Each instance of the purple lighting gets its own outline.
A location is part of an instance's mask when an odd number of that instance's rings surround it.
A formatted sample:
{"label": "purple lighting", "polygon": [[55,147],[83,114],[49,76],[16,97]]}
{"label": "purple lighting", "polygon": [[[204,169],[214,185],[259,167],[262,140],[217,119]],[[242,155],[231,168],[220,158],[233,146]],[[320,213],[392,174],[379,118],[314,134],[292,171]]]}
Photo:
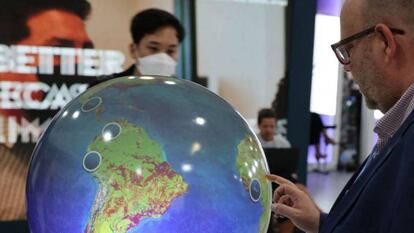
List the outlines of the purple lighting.
{"label": "purple lighting", "polygon": [[332,16],[339,16],[340,14],[341,9],[342,5],[342,0],[318,0],[317,3],[317,14],[327,15]]}

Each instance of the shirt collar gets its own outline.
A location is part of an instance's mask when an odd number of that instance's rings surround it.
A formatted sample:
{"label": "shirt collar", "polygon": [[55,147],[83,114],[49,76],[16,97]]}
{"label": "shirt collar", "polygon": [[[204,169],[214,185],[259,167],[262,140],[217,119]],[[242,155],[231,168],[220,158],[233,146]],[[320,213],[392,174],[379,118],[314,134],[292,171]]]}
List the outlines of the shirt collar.
{"label": "shirt collar", "polygon": [[382,118],[378,120],[374,129],[374,132],[377,133],[380,139],[391,138],[408,116],[414,107],[414,83],[410,85],[410,86],[392,108],[386,112]]}

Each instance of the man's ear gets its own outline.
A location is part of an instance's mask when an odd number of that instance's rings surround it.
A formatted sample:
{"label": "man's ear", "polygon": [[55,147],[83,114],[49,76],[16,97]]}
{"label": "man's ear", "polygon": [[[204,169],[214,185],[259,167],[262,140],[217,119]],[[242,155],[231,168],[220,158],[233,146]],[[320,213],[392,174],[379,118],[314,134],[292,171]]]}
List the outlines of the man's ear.
{"label": "man's ear", "polygon": [[129,52],[131,57],[136,60],[138,58],[137,45],[133,42],[132,41],[129,45]]}
{"label": "man's ear", "polygon": [[391,60],[395,56],[397,48],[397,41],[396,41],[393,33],[389,27],[387,25],[383,24],[377,24],[375,27],[375,31],[381,35],[380,38],[382,39],[384,47],[383,46],[385,57],[387,62]]}

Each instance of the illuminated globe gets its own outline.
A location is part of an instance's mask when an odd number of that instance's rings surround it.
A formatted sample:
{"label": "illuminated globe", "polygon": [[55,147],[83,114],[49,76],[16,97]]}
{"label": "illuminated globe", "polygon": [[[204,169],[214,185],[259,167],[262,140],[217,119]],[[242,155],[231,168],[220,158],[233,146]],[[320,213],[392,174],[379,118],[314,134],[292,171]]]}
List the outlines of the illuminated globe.
{"label": "illuminated globe", "polygon": [[264,177],[268,170],[264,155],[255,135],[243,119],[227,102],[208,90],[189,81],[161,77],[135,76],[114,79],[100,84],[88,90],[72,101],[56,115],[36,146],[30,166],[27,188],[28,217],[31,233],[87,233],[128,232],[158,233],[174,232],[181,233],[212,232],[239,233],[266,232],[270,216],[271,187]]}

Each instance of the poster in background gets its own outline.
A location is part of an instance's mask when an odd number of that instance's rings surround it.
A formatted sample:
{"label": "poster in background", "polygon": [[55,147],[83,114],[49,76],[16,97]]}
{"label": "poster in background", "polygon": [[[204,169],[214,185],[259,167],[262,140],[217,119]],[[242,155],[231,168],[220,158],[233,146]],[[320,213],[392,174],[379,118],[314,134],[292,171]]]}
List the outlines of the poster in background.
{"label": "poster in background", "polygon": [[[25,188],[26,176],[31,153],[41,133],[46,127],[53,116],[66,104],[93,84],[99,83],[98,76],[122,71],[129,63],[125,62],[128,56],[125,51],[131,41],[128,30],[129,26],[129,20],[140,10],[136,1],[128,0],[120,2],[107,0],[103,1],[69,0],[21,0],[4,2],[0,11],[0,188],[0,222],[20,220],[26,219],[25,200]],[[111,19],[111,13],[117,20]],[[0,232],[4,230],[0,223]]]}
{"label": "poster in background", "polygon": [[[120,51],[112,50],[96,49],[85,29],[84,21],[89,15],[81,1],[73,1],[72,7],[63,1],[61,5],[57,3],[50,5],[56,5],[49,8],[45,5],[38,4],[38,9],[28,8],[30,4],[8,2],[6,8],[10,9],[8,16],[3,16],[2,24],[4,29],[0,39],[0,125],[3,130],[0,133],[0,143],[10,146],[17,144],[36,143],[41,131],[46,127],[48,122],[54,114],[72,99],[87,89],[90,84],[97,82],[95,77],[121,71],[125,57]],[[16,9],[20,12],[12,12]]]}

